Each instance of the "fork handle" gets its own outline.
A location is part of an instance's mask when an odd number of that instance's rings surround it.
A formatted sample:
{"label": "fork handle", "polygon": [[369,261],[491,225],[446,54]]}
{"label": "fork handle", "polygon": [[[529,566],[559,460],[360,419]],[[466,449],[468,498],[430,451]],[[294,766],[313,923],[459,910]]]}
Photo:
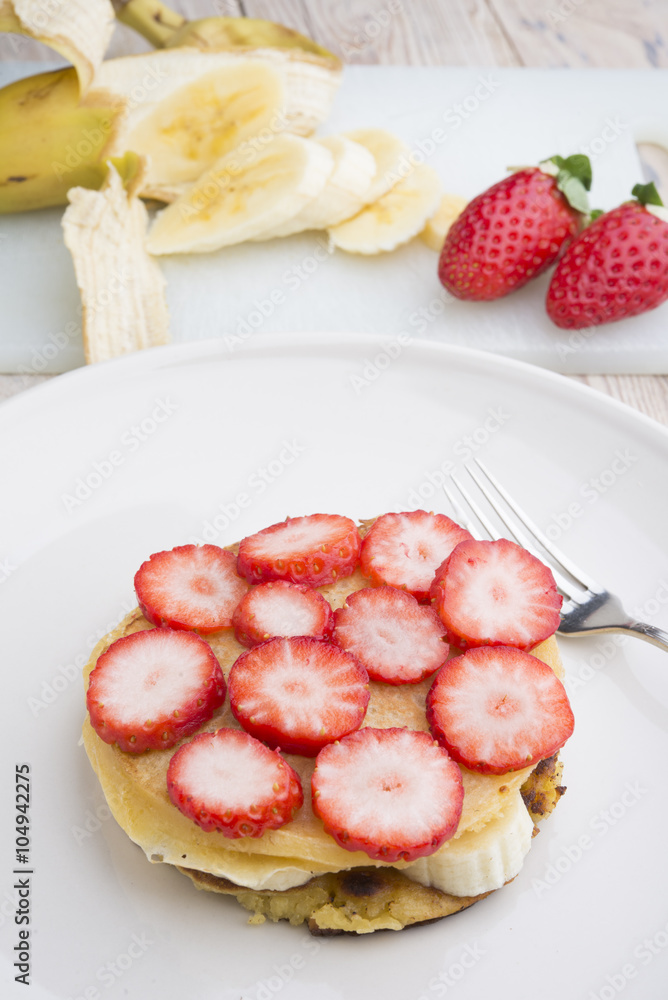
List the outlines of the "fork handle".
{"label": "fork handle", "polygon": [[667,652],[668,652],[668,633],[665,631],[655,626],[637,621],[631,621],[625,627],[625,631],[627,630]]}

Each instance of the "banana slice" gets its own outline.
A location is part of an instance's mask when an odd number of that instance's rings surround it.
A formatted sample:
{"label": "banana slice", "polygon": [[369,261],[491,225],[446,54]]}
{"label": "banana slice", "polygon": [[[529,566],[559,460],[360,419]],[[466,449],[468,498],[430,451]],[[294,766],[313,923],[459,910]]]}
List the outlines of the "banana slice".
{"label": "banana slice", "polygon": [[259,135],[265,142],[273,135],[285,131],[307,134],[327,115],[341,75],[320,58],[297,50],[252,50],[242,52],[202,52],[192,48],[166,50],[104,61],[95,78],[95,87],[122,98],[129,106],[124,126],[114,140],[111,156],[130,149],[151,158],[143,195],[171,201],[184,192],[186,186],[234,148]]}
{"label": "banana slice", "polygon": [[428,221],[420,236],[424,243],[431,249],[437,252],[441,251],[447,234],[452,224],[461,213],[468,203],[466,199],[461,196],[445,193],[435,213]]}
{"label": "banana slice", "polygon": [[471,896],[498,889],[519,873],[530,848],[534,826],[520,793],[516,792],[509,801],[503,813],[496,817],[478,832],[468,831],[460,837],[448,842],[434,854],[411,863],[403,869],[406,876],[422,884],[456,896]]}
{"label": "banana slice", "polygon": [[[143,248],[148,216],[144,205],[132,191],[132,183],[126,191],[115,167],[110,165],[107,179],[99,192],[78,187],[69,191],[70,204],[64,214],[62,222],[65,242],[72,255],[82,302],[82,325],[86,362],[92,363],[169,341],[169,318],[164,294],[165,280],[159,268]],[[142,180],[138,172],[133,183],[138,186]]]}
{"label": "banana slice", "polygon": [[305,205],[301,212],[282,226],[270,232],[262,234],[261,239],[285,236],[306,230],[325,229],[357,213],[365,203],[365,197],[376,171],[376,160],[367,148],[343,136],[333,135],[316,140],[332,153],[333,167],[327,183],[318,197]]}
{"label": "banana slice", "polygon": [[375,176],[366,194],[365,203],[369,204],[376,201],[394,186],[401,178],[400,170],[403,166],[408,172],[413,169],[408,158],[410,151],[407,145],[396,135],[383,129],[372,128],[351,131],[344,133],[345,136],[367,148],[376,161],[376,171]]}
{"label": "banana slice", "polygon": [[352,218],[328,229],[329,236],[335,246],[348,252],[368,255],[391,250],[408,241],[421,232],[427,221],[434,212],[441,196],[440,178],[430,166],[421,165],[414,168],[408,176],[401,180],[377,200],[368,205]]}
{"label": "banana slice", "polygon": [[44,0],[0,0],[0,31],[18,33],[36,39],[58,52],[73,64],[77,70],[81,92],[87,90],[97,69],[102,61],[113,31],[115,21],[113,8],[109,0],[53,0],[49,3]]}
{"label": "banana slice", "polygon": [[157,215],[146,245],[151,254],[210,251],[258,237],[283,225],[323,190],[333,166],[332,154],[324,146],[311,140],[286,133],[275,137],[248,155],[235,151],[223,158],[191,186],[186,193]]}

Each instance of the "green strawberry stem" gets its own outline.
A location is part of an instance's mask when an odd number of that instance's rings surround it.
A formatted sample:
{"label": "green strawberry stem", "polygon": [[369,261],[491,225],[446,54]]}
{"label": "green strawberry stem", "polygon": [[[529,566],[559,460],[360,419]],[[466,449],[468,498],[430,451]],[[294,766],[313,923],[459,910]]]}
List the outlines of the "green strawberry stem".
{"label": "green strawberry stem", "polygon": [[574,154],[566,158],[556,155],[541,162],[539,166],[555,177],[557,186],[572,207],[583,214],[589,214],[589,203],[587,193],[591,189],[592,177],[592,170],[589,158],[583,154]]}
{"label": "green strawberry stem", "polygon": [[663,202],[653,181],[646,184],[636,184],[632,190],[632,195],[643,205],[648,205],[663,206]]}

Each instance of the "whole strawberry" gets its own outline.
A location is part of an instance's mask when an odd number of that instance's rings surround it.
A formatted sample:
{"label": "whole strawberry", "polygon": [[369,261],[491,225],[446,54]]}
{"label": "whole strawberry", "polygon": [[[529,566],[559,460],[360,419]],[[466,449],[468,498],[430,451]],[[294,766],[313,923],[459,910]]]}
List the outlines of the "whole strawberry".
{"label": "whole strawberry", "polygon": [[554,273],[547,293],[546,306],[549,317],[560,328],[590,327],[631,317],[655,308],[668,299],[668,217],[654,184],[636,185],[632,193],[637,198],[598,216],[569,247]]}
{"label": "whole strawberry", "polygon": [[500,298],[521,287],[555,262],[568,243],[576,236],[588,211],[587,192],[591,185],[591,167],[587,156],[576,154],[566,159],[556,156],[537,167],[518,170],[471,201],[448,231],[439,261],[438,272],[440,281],[450,293],[460,299],[486,301]]}

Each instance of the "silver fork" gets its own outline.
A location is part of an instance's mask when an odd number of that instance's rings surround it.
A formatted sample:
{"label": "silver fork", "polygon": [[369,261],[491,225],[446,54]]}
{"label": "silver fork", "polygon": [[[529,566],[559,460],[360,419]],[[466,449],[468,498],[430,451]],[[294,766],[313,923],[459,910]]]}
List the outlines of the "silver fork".
{"label": "silver fork", "polygon": [[[558,633],[566,635],[586,635],[605,632],[627,633],[647,641],[668,652],[668,633],[652,625],[637,621],[625,611],[619,598],[609,592],[580,569],[554,545],[517,504],[500,483],[477,458],[464,467],[488,504],[508,530],[510,537],[550,567],[554,575],[557,586],[564,599]],[[471,515],[476,519],[488,538],[496,539],[502,536],[476,500],[453,473],[449,479],[465,505],[464,509],[451,488],[443,488],[459,522],[477,538],[484,537]]]}

